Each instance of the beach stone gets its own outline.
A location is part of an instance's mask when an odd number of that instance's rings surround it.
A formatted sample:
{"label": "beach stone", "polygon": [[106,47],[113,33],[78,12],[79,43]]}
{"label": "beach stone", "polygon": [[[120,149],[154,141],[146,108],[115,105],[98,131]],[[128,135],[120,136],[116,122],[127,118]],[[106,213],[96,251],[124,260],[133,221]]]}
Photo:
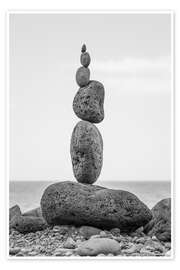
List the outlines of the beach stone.
{"label": "beach stone", "polygon": [[10,223],[10,228],[12,228],[23,234],[43,230],[48,226],[44,219],[43,218],[28,216],[19,216],[17,217],[12,219],[12,221]]}
{"label": "beach stone", "polygon": [[96,235],[92,235],[90,238],[92,239],[95,238],[102,238],[100,235],[100,234]]}
{"label": "beach stone", "polygon": [[99,257],[103,257],[107,255],[101,253],[97,255]]}
{"label": "beach stone", "polygon": [[150,249],[149,251],[146,247],[142,247],[141,251],[140,249],[140,254],[147,256],[153,256],[154,254]]}
{"label": "beach stone", "polygon": [[54,232],[58,232],[60,234],[64,235],[68,233],[69,231],[69,226],[54,226],[53,229]]}
{"label": "beach stone", "polygon": [[141,249],[137,249],[139,248],[135,245],[132,245],[130,248],[122,250],[122,253],[127,254],[131,254],[136,252],[140,250]]}
{"label": "beach stone", "polygon": [[158,241],[157,237],[154,235],[152,237],[153,242],[154,241]]}
{"label": "beach stone", "polygon": [[49,225],[59,225],[68,224],[78,226],[86,225],[104,229],[120,228],[121,231],[127,232],[132,231],[145,224],[152,218],[151,212],[146,205],[139,200],[135,195],[129,192],[120,190],[114,190],[94,185],[86,185],[79,183],[67,181],[51,184],[45,190],[41,199],[41,207],[43,216]]}
{"label": "beach stone", "polygon": [[153,216],[152,220],[144,227],[144,232],[151,236],[155,235],[158,239],[158,240],[162,241],[167,242],[171,241],[171,200],[172,199],[168,198],[160,201],[153,207],[151,211]]}
{"label": "beach stone", "polygon": [[112,230],[110,231],[113,236],[120,236],[120,229],[118,228],[112,228],[114,229],[110,229]]}
{"label": "beach stone", "polygon": [[73,131],[71,139],[71,143],[70,150],[73,169],[74,175],[78,182],[86,184],[93,184],[97,179],[100,174],[102,166],[103,160],[103,143],[101,135],[99,131],[96,126],[86,121],[78,122]]}
{"label": "beach stone", "polygon": [[32,248],[22,248],[21,251],[22,254],[26,254],[32,251]]}
{"label": "beach stone", "polygon": [[88,239],[92,236],[95,235],[99,235],[101,231],[100,229],[90,226],[81,226],[79,230],[80,235],[81,235],[85,238],[83,239]]}
{"label": "beach stone", "polygon": [[100,123],[104,118],[104,99],[105,93],[103,84],[97,81],[92,80],[85,86],[80,88],[74,98],[73,103],[73,109],[75,113],[80,119],[88,121],[94,123]]}
{"label": "beach stone", "polygon": [[171,250],[170,250],[166,252],[165,255],[166,256],[171,256]]}
{"label": "beach stone", "polygon": [[53,252],[53,256],[69,256],[73,255],[73,251],[68,250],[70,249],[62,248],[58,248]]}
{"label": "beach stone", "polygon": [[91,61],[91,60],[90,56],[88,52],[85,52],[81,54],[80,61],[82,65],[83,66],[87,68],[89,65]]}
{"label": "beach stone", "polygon": [[42,212],[40,207],[33,209],[26,212],[21,215],[25,216],[31,216],[38,217],[42,217]]}
{"label": "beach stone", "polygon": [[89,82],[90,78],[90,70],[87,68],[83,66],[79,68],[78,69],[76,73],[76,81],[79,86],[82,87],[86,86]]}
{"label": "beach stone", "polygon": [[123,239],[123,237],[121,236],[113,236],[113,239],[120,243]]}
{"label": "beach stone", "polygon": [[101,231],[100,233],[100,237],[106,237],[107,235],[107,233],[105,231]]}
{"label": "beach stone", "polygon": [[146,238],[145,237],[141,237],[137,239],[136,242],[136,243],[143,244],[146,242]]}
{"label": "beach stone", "polygon": [[21,216],[21,214],[22,214],[19,206],[17,205],[15,205],[9,209],[9,221],[10,221],[15,217]]}
{"label": "beach stone", "polygon": [[31,251],[33,252],[29,252],[28,255],[29,256],[34,256],[39,255],[37,251]]}
{"label": "beach stone", "polygon": [[146,247],[149,247],[149,249],[154,250],[156,250],[162,253],[165,252],[165,247],[159,242],[151,240],[147,240],[144,245],[146,248],[147,250],[148,248]]}
{"label": "beach stone", "polygon": [[164,244],[165,248],[170,249],[171,249],[171,242],[167,242]]}
{"label": "beach stone", "polygon": [[[16,257],[21,257],[26,256],[24,253],[20,252],[16,254]],[[28,254],[27,253],[27,255],[28,255]]]}
{"label": "beach stone", "polygon": [[80,256],[96,256],[99,254],[110,254],[108,253],[116,254],[120,251],[120,247],[118,243],[114,240],[105,238],[98,238],[96,239],[90,239],[80,244],[76,251]]}
{"label": "beach stone", "polygon": [[76,248],[76,244],[74,240],[70,237],[69,236],[63,245],[63,248],[72,249]]}

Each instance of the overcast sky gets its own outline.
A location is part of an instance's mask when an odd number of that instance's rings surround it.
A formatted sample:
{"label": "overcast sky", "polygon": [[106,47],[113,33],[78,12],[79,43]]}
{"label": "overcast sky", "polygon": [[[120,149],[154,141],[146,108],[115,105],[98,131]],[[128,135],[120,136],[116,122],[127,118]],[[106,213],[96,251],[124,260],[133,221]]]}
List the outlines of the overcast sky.
{"label": "overcast sky", "polygon": [[104,84],[105,90],[105,117],[102,123],[96,125],[102,134],[104,145],[104,158],[102,172],[98,180],[170,180],[171,171],[170,164],[171,150],[170,146],[171,134],[171,75],[170,71],[171,51],[171,26],[170,15],[164,14],[121,14],[81,15],[73,14],[69,15],[55,14],[11,14],[10,19],[10,180],[74,180],[70,155],[70,139],[74,127],[79,120],[72,110],[72,101],[78,89],[75,79],[75,73],[80,64],[80,51],[83,43],[87,44],[87,49],[91,56],[90,70],[92,79],[98,80]]}

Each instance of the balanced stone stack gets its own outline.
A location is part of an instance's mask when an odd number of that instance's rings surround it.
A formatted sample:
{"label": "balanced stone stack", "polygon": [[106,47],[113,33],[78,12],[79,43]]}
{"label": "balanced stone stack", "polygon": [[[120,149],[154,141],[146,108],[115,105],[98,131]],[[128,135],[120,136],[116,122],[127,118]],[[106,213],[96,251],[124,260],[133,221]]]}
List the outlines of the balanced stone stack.
{"label": "balanced stone stack", "polygon": [[73,103],[73,109],[75,113],[82,121],[78,122],[73,131],[71,141],[71,156],[73,168],[74,175],[78,182],[86,184],[92,184],[96,181],[100,174],[102,166],[103,158],[103,142],[102,137],[98,129],[93,123],[97,123],[101,122],[104,118],[104,111],[103,107],[104,101],[104,87],[100,82],[96,81],[90,81],[90,71],[88,67],[90,63],[90,56],[88,52],[86,52],[86,47],[84,44],[82,47],[80,60],[82,65],[76,72],[76,81],[80,88],[75,96]]}
{"label": "balanced stone stack", "polygon": [[78,183],[71,181],[66,181],[53,184],[46,188],[41,199],[41,204],[42,214],[47,223],[51,225],[71,225],[80,226],[84,225],[93,226],[102,229],[118,228],[122,231],[127,232],[133,231],[142,226],[146,225],[152,219],[152,214],[148,207],[133,194],[129,192],[120,190],[114,190],[99,186],[93,185],[99,176],[101,171],[103,160],[103,141],[100,133],[95,124],[100,123],[104,118],[104,111],[103,107],[104,101],[104,88],[101,82],[90,80],[90,73],[89,66],[91,59],[89,54],[86,50],[86,46],[82,45],[80,61],[82,65],[76,72],[76,81],[80,88],[74,98],[73,105],[73,109],[75,113],[81,120],[76,125],[72,133],[70,150],[74,175]]}

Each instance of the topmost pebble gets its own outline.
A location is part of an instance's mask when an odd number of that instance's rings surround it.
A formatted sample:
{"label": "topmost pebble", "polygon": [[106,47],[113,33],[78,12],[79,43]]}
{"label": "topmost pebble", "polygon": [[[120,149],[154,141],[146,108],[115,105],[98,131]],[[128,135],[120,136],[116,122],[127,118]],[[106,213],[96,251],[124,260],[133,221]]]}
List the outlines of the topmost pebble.
{"label": "topmost pebble", "polygon": [[83,44],[81,50],[82,53],[86,52],[86,46],[87,45]]}

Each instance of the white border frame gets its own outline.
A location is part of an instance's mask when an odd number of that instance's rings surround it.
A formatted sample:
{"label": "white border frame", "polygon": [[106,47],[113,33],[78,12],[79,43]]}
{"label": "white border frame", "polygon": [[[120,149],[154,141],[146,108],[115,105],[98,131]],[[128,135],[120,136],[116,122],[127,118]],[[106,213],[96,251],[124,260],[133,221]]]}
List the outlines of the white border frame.
{"label": "white border frame", "polygon": [[[175,200],[174,188],[175,184],[175,57],[175,12],[171,10],[152,10],[154,9],[148,10],[97,10],[93,9],[85,10],[35,10],[12,10],[14,9],[6,11],[5,22],[5,39],[6,43],[5,45],[6,55],[5,72],[6,70],[5,79],[5,99],[6,103],[5,120],[6,141],[5,154],[5,175],[6,201],[7,210],[6,213],[6,226],[7,230],[6,235],[6,258],[9,260],[16,260],[20,261],[33,260],[54,260],[58,261],[69,260],[114,260],[118,261],[129,260],[137,261],[142,260],[148,261],[152,260],[157,261],[175,260],[175,234],[174,236],[175,228],[175,218],[174,214]],[[9,256],[9,160],[10,157],[9,152],[10,149],[9,144],[9,99],[10,95],[9,94],[10,90],[9,83],[9,16],[12,14],[46,14],[44,15],[53,14],[68,14],[66,15],[75,14],[169,14],[171,17],[171,233],[172,237],[171,244],[171,256],[165,257],[156,257],[152,256],[142,257],[135,257],[131,256],[125,257],[107,257],[96,257],[98,256],[90,257],[87,256],[83,257],[78,257],[74,256],[66,257],[39,256],[28,257],[30,256],[19,257],[15,257]]]}

